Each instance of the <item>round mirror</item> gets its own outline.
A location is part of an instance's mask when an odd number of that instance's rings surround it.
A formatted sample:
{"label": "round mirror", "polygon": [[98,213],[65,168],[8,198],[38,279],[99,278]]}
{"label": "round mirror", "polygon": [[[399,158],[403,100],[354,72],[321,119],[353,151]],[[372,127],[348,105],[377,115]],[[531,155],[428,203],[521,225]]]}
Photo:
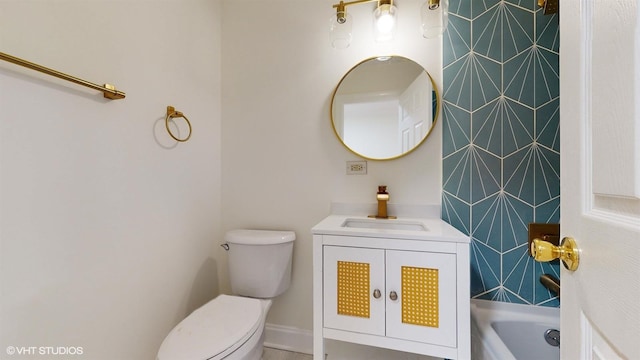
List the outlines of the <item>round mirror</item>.
{"label": "round mirror", "polygon": [[426,140],[436,122],[439,106],[439,99],[434,81],[422,66],[411,60],[400,56],[387,56],[367,59],[354,66],[341,80],[334,92],[331,104],[331,121],[336,135],[347,148],[359,156],[373,160],[388,160],[403,156],[414,150]]}

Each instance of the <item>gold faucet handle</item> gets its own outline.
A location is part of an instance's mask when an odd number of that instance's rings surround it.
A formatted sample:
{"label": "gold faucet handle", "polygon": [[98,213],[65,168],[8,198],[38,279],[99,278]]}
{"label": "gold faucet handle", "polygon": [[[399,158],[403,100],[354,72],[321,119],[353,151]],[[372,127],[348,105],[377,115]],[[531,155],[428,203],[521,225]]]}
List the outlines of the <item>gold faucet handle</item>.
{"label": "gold faucet handle", "polygon": [[579,253],[580,251],[574,239],[570,237],[564,237],[560,246],[556,246],[546,241],[539,239],[534,239],[531,244],[531,254],[534,259],[539,262],[548,262],[556,259],[560,259],[568,270],[574,271],[578,268],[579,262]]}

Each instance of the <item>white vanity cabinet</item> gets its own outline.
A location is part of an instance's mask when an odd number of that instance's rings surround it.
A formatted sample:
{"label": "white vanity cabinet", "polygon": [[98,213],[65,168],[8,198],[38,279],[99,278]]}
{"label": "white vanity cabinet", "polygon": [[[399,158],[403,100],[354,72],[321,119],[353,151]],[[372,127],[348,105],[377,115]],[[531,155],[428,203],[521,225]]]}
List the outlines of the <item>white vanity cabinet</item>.
{"label": "white vanity cabinet", "polygon": [[333,230],[327,223],[340,224],[339,219],[325,220],[313,228],[314,277],[314,359],[324,359],[324,338],[380,347],[450,359],[470,359],[469,239],[450,226],[437,219],[425,227],[428,231],[412,231],[380,229],[348,229],[341,227]]}

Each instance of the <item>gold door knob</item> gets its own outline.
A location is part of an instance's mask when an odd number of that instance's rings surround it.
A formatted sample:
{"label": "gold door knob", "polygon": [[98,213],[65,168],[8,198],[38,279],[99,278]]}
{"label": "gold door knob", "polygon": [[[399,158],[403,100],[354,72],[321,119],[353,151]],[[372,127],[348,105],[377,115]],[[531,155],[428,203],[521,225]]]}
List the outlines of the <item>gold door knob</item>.
{"label": "gold door knob", "polygon": [[538,239],[534,239],[531,244],[531,254],[534,259],[539,262],[547,262],[556,259],[561,259],[566,269],[574,271],[578,268],[579,262],[579,253],[580,251],[574,239],[570,237],[563,238],[560,246],[555,246],[549,242]]}

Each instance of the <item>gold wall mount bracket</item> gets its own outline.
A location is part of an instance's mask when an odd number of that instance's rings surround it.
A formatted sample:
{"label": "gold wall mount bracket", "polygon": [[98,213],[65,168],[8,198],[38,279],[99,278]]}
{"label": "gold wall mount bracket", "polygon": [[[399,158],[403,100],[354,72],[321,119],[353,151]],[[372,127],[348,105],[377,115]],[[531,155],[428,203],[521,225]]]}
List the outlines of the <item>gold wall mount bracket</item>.
{"label": "gold wall mount bracket", "polygon": [[549,15],[558,13],[559,7],[559,0],[538,0],[538,6],[543,9],[543,14],[545,15]]}
{"label": "gold wall mount bracket", "polygon": [[[189,140],[191,136],[192,132],[192,128],[191,124],[189,120],[182,112],[178,111],[172,106],[168,105],[167,108],[165,120],[165,126],[167,131],[171,137],[175,140],[179,142],[185,142]],[[180,138],[173,133],[170,128],[169,123],[171,121],[175,118],[183,118],[188,127],[188,133],[186,137]]]}

